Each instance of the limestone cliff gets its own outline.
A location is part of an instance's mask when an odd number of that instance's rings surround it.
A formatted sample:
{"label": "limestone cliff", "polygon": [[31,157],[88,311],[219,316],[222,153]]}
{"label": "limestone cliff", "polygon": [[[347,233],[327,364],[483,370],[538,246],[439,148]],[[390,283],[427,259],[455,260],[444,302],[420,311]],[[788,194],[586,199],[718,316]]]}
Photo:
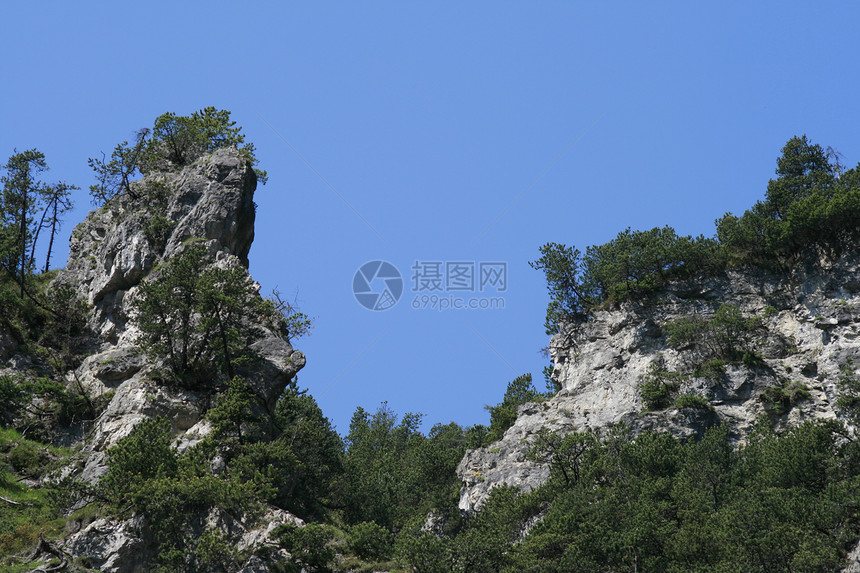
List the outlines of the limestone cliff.
{"label": "limestone cliff", "polygon": [[[151,373],[159,366],[140,353],[136,343],[138,333],[132,320],[133,302],[141,282],[160,265],[181,251],[189,238],[205,244],[216,265],[246,267],[254,231],[256,177],[250,163],[235,148],[221,149],[178,171],[150,174],[91,214],[73,231],[68,264],[55,280],[54,286],[69,285],[90,305],[89,326],[94,333],[88,357],[67,377],[84,387],[91,396],[111,396],[109,404],[94,423],[83,444],[84,467],[68,470],[84,481],[94,483],[106,471],[105,452],[145,417],[160,415],[171,421],[175,445],[182,450],[199,441],[211,430],[203,415],[212,402],[212,387],[188,390],[151,381]],[[63,549],[74,555],[86,555],[90,563],[104,571],[126,571],[145,566],[152,548],[137,523],[99,519],[68,538]],[[271,407],[287,384],[304,365],[304,356],[280,333],[258,324],[255,339],[247,341],[260,359],[241,372],[255,392]],[[268,534],[277,524],[301,521],[281,510],[272,509],[266,519],[246,523],[221,515],[202,516],[201,527],[219,525],[231,542],[240,548],[269,543]]]}
{"label": "limestone cliff", "polygon": [[[563,433],[624,423],[635,432],[650,430],[666,431],[680,437],[695,436],[714,424],[725,423],[735,440],[743,441],[759,416],[768,415],[776,425],[795,424],[803,420],[839,418],[834,408],[840,371],[852,362],[860,365],[860,256],[852,252],[832,261],[817,260],[797,265],[789,273],[756,269],[734,270],[717,277],[699,277],[673,283],[664,290],[642,300],[619,304],[589,313],[587,320],[570,323],[549,342],[555,377],[563,387],[551,400],[521,405],[516,422],[498,443],[467,453],[457,470],[462,483],[460,508],[467,511],[479,509],[493,487],[506,483],[529,491],[548,479],[549,469],[526,459],[534,436],[541,428]],[[680,390],[706,397],[710,408],[671,408],[646,412],[638,387],[652,363],[661,363],[666,370],[689,373],[694,359],[691,348],[672,349],[663,328],[671,320],[695,315],[712,316],[722,303],[737,306],[745,315],[761,317],[763,328],[755,350],[763,361],[754,365],[728,364],[723,374],[708,377],[689,375]],[[809,394],[786,410],[771,407],[764,390],[793,382],[802,384]]]}

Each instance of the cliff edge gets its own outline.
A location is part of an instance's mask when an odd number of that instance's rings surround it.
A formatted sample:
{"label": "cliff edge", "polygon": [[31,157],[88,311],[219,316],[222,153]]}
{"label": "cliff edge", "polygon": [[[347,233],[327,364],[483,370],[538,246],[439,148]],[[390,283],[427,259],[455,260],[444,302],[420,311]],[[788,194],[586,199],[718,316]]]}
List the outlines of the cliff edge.
{"label": "cliff edge", "polygon": [[[725,423],[733,440],[743,442],[758,419],[766,415],[775,426],[796,425],[805,420],[840,418],[835,408],[838,377],[860,363],[860,259],[856,251],[832,260],[811,260],[783,273],[756,268],[730,270],[717,277],[700,276],[671,283],[664,289],[641,300],[612,305],[589,313],[587,319],[568,323],[551,340],[549,348],[555,377],[562,389],[547,401],[521,405],[516,421],[499,442],[467,453],[456,471],[462,483],[460,508],[465,511],[478,511],[494,487],[504,484],[530,491],[548,480],[549,468],[530,460],[528,453],[539,430],[563,433],[604,428],[622,422],[636,433],[651,430],[665,431],[681,438],[702,435],[707,428]],[[709,320],[726,304],[757,323],[750,361],[713,361],[710,369],[702,367],[702,353],[692,343],[681,347],[671,344],[666,325],[691,317]],[[678,375],[676,394],[702,397],[691,406],[649,409],[639,388],[655,371]]]}

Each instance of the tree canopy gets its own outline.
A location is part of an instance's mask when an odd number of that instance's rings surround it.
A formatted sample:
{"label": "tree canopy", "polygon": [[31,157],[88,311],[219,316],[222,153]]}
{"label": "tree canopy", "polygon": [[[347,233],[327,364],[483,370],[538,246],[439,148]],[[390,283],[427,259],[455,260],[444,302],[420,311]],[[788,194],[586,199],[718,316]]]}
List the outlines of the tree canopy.
{"label": "tree canopy", "polygon": [[[156,170],[170,170],[192,163],[204,154],[226,147],[235,147],[248,158],[252,165],[257,165],[254,144],[246,143],[242,128],[231,119],[231,112],[208,106],[185,116],[169,112],[156,117],[152,128],[144,128],[137,131],[133,143],[123,141],[115,147],[109,158],[103,153],[101,158],[89,158],[89,164],[95,173],[97,182],[89,187],[95,205],[101,205],[119,193],[135,194],[130,184],[134,176]],[[267,172],[254,168],[259,182],[266,184]]]}
{"label": "tree canopy", "polygon": [[234,361],[241,357],[250,325],[243,318],[250,314],[265,319],[273,317],[273,306],[260,297],[245,269],[239,265],[217,266],[203,243],[191,241],[185,245],[184,250],[161,266],[141,285],[134,304],[136,313],[134,320],[140,329],[138,344],[143,351],[158,360],[166,360],[174,379],[183,384],[196,384],[214,365],[231,379],[235,376]]}
{"label": "tree canopy", "polygon": [[805,135],[789,139],[777,161],[776,178],[769,181],[764,199],[759,201],[739,217],[729,213],[717,220],[715,237],[678,236],[670,226],[658,227],[645,231],[626,229],[609,242],[587,247],[584,255],[579,249],[551,241],[540,248],[541,257],[529,264],[545,273],[550,298],[547,311],[547,333],[557,333],[559,322],[583,315],[598,305],[643,296],[661,287],[671,280],[699,273],[717,274],[729,267],[757,264],[771,266],[789,263],[812,248],[833,255],[856,242],[860,230],[860,167],[845,171],[838,162],[838,154],[810,142]]}

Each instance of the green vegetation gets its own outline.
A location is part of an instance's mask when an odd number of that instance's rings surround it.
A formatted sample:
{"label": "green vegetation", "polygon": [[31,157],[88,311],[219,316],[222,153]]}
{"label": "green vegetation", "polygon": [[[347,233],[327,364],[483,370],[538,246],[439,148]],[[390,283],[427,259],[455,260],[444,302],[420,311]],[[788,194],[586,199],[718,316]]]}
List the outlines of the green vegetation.
{"label": "green vegetation", "polygon": [[191,387],[210,377],[214,366],[230,378],[234,378],[236,361],[246,352],[244,341],[250,328],[243,320],[244,316],[255,315],[265,318],[271,311],[271,306],[258,296],[244,268],[233,266],[223,268],[213,265],[214,259],[201,243],[189,242],[182,252],[154,271],[140,286],[140,294],[134,303],[137,313],[135,320],[141,331],[138,343],[142,351],[156,360],[166,359],[171,372],[170,381]]}
{"label": "green vegetation", "polygon": [[811,245],[815,245],[824,252],[836,254],[857,238],[856,218],[860,210],[860,172],[857,168],[846,171],[819,145],[810,143],[805,136],[793,138],[787,142],[777,163],[777,179],[769,181],[765,200],[758,202],[740,217],[727,214],[717,222],[717,235],[732,260],[742,264],[769,264],[779,260],[789,261],[798,256]]}
{"label": "green vegetation", "polygon": [[532,376],[530,373],[518,377],[509,383],[501,403],[494,406],[485,406],[490,414],[490,424],[484,444],[489,444],[501,439],[507,429],[513,425],[517,417],[517,409],[520,405],[530,402],[539,402],[545,400],[547,396],[537,391],[532,383]]}
{"label": "green vegetation", "polygon": [[[648,433],[634,437],[622,427],[561,435],[544,430],[533,440],[529,458],[549,465],[550,480],[529,494],[507,487],[496,488],[479,514],[462,514],[457,508],[459,484],[454,471],[467,448],[486,443],[487,432],[450,424],[436,426],[426,435],[418,430],[419,415],[398,416],[384,404],[373,414],[358,408],[344,441],[337,436],[312,399],[293,382],[276,405],[274,423],[268,419],[259,399],[241,378],[234,378],[206,414],[216,430],[210,437],[180,455],[170,447],[171,425],[161,418],[146,419],[109,451],[109,471],[93,494],[101,500],[90,514],[143,515],[158,544],[158,566],[163,570],[234,570],[250,556],[233,548],[219,530],[206,528],[204,517],[214,509],[232,516],[260,516],[263,502],[282,507],[311,522],[308,527],[283,526],[275,532],[280,546],[293,555],[285,570],[334,571],[543,571],[836,570],[860,533],[860,515],[856,504],[860,443],[836,423],[809,424],[777,434],[761,421],[745,447],[734,447],[724,427],[711,428],[700,441],[680,441],[666,434]],[[0,542],[19,551],[35,543],[39,535],[60,536],[65,522],[61,514],[73,492],[61,488],[32,507],[7,506],[10,525],[0,535]],[[11,433],[6,447],[9,472],[38,476],[60,455]],[[516,397],[537,398],[527,376],[512,381],[499,408]],[[707,408],[700,395],[670,395],[665,404],[681,408]],[[653,376],[671,386],[672,374],[653,366]],[[1,495],[14,499],[36,499],[6,488]],[[211,469],[217,459],[224,465],[217,473]],[[801,394],[787,385],[785,395]]]}
{"label": "green vegetation", "polygon": [[[131,433],[109,450],[108,474],[100,481],[96,495],[105,505],[105,511],[120,516],[135,514],[144,516],[158,543],[158,563],[167,570],[186,570],[200,568],[220,554],[215,550],[224,543],[215,530],[201,535],[202,520],[214,508],[234,517],[260,515],[263,502],[282,507],[307,519],[322,518],[335,495],[336,482],[342,474],[342,444],[312,398],[291,384],[276,406],[274,425],[265,422],[256,396],[244,381],[237,377],[232,380],[227,391],[219,396],[207,415],[216,430],[211,436],[180,455],[170,445],[172,428],[164,418],[149,418],[138,424]],[[289,537],[299,544],[312,542],[311,529]],[[213,474],[211,468],[216,459],[225,465],[222,471]],[[232,564],[249,555],[226,554]]]}
{"label": "green vegetation", "polygon": [[216,509],[235,515],[253,511],[259,508],[257,484],[242,479],[239,475],[214,476],[208,469],[205,459],[197,449],[180,456],[170,445],[170,423],[162,418],[147,418],[136,426],[131,433],[109,450],[108,472],[98,485],[98,496],[106,502],[108,511],[121,516],[140,514],[145,516],[159,548],[158,561],[166,567],[176,569],[194,567],[193,559],[206,558],[209,552],[206,544],[211,545],[213,539],[194,535],[196,512]]}
{"label": "green vegetation", "polygon": [[25,277],[27,297],[21,298],[18,281],[8,274],[0,276],[0,328],[8,334],[20,351],[36,357],[41,367],[0,376],[0,425],[7,428],[28,429],[28,435],[34,439],[48,440],[56,433],[96,418],[105,405],[104,401],[90,397],[75,378],[71,384],[64,377],[68,370],[77,366],[83,357],[84,344],[88,337],[86,326],[86,307],[68,287],[47,291],[47,286],[57,273],[53,271],[39,275],[29,275]]}
{"label": "green vegetation", "polygon": [[716,238],[677,236],[671,227],[655,228],[648,231],[632,231],[628,228],[607,244],[588,247],[584,256],[578,249],[557,243],[548,243],[540,248],[541,257],[529,264],[545,273],[550,296],[546,325],[548,333],[557,333],[560,323],[584,314],[597,305],[644,296],[673,279],[687,277],[700,273],[715,275],[730,266],[760,265],[773,267],[790,263],[813,247],[824,253],[835,255],[856,241],[860,228],[856,224],[860,211],[860,167],[846,171],[819,145],[810,143],[804,135],[787,141],[777,162],[776,179],[769,181],[765,200],[758,202],[740,217],[728,213],[716,222]]}
{"label": "green vegetation", "polygon": [[[544,400],[560,388],[548,375],[548,392],[536,391],[529,373],[510,381],[499,404],[488,406],[489,424],[464,428],[451,422],[420,431],[421,414],[396,414],[384,403],[373,413],[357,407],[345,437],[337,434],[313,398],[292,379],[274,407],[258,395],[246,370],[256,358],[247,345],[261,321],[291,338],[309,333],[310,319],[274,291],[271,301],[260,298],[243,268],[215,265],[203,242],[193,240],[141,284],[134,307],[141,351],[166,368],[154,382],[193,388],[200,396],[212,433],[181,453],[171,446],[175,429],[166,418],[146,418],[107,452],[108,472],[95,487],[60,479],[58,469],[79,463],[78,452],[47,445],[60,429],[94,420],[109,400],[86,394],[80,382],[60,378],[80,359],[87,309],[67,286],[46,293],[52,273],[35,274],[34,246],[41,230],[54,235],[69,187],[43,185],[36,178],[45,158],[34,149],[7,162],[0,216],[0,324],[24,350],[39,360],[41,370],[0,379],[0,554],[15,555],[63,534],[71,521],[137,515],[154,540],[158,571],[236,571],[249,557],[206,519],[215,516],[248,522],[262,519],[267,506],[288,510],[309,523],[305,526],[283,525],[273,533],[279,547],[292,554],[283,571],[727,571],[837,570],[860,535],[860,440],[839,423],[811,423],[777,434],[766,415],[743,446],[735,447],[725,427],[710,428],[700,440],[681,441],[667,434],[645,433],[635,437],[623,426],[560,435],[543,429],[533,438],[527,458],[550,467],[549,481],[527,494],[509,486],[496,487],[478,514],[461,513],[456,469],[467,449],[492,446],[515,422],[519,406]],[[835,254],[857,238],[853,222],[860,213],[860,175],[844,170],[804,137],[788,141],[764,200],[738,218],[728,214],[718,222],[716,238],[679,236],[669,227],[619,233],[613,241],[581,251],[556,243],[545,244],[533,266],[546,274],[550,296],[546,326],[550,332],[598,307],[652,296],[673,280],[719,273],[732,266],[762,264],[776,267],[796,261],[805,245],[814,244],[821,254]],[[253,151],[226,111],[206,108],[187,117],[167,113],[102,159],[89,161],[99,180],[90,193],[102,205],[118,194],[145,197],[147,240],[163,247],[174,225],[158,208],[167,198],[164,182],[148,177],[146,186],[131,183],[135,175],[191,164],[212,150],[235,145],[253,162]],[[657,360],[638,384],[645,410],[710,408],[707,397],[686,391],[683,382],[693,376],[723,384],[728,364],[763,365],[757,353],[766,322],[727,304],[661,325],[670,346],[692,358],[682,372],[671,372]],[[781,416],[811,394],[803,383],[785,380],[759,396],[768,415]],[[860,419],[860,382],[849,359],[841,372],[839,406],[848,420]],[[0,566],[22,567],[20,560],[8,557]],[[262,559],[276,547],[259,549]],[[764,318],[778,314],[768,306]]]}
{"label": "green vegetation", "polygon": [[61,225],[61,216],[71,208],[70,193],[77,187],[61,182],[50,186],[38,179],[39,174],[48,170],[44,154],[35,149],[13,154],[1,168],[7,173],[0,180],[2,187],[0,194],[0,266],[6,275],[15,279],[19,286],[19,297],[23,299],[27,295],[34,297],[27,290],[27,283],[37,266],[35,254],[38,240],[43,230],[50,232],[44,268],[44,273],[48,272],[55,236]]}
{"label": "green vegetation", "polygon": [[[17,431],[10,429],[0,429],[0,452],[4,457],[0,465],[0,531],[0,556],[11,556],[27,550],[36,544],[40,535],[51,540],[62,534],[67,521],[64,517],[57,489],[47,488],[31,488],[24,484],[24,479],[38,479],[50,473],[62,464],[67,464],[74,459],[74,451],[42,444],[24,437]],[[7,566],[11,564],[6,558],[0,557],[0,566]],[[69,520],[79,517],[73,514]]]}
{"label": "green vegetation", "polygon": [[335,556],[335,550],[331,543],[335,537],[335,533],[332,527],[324,524],[310,523],[303,527],[292,525],[282,525],[275,532],[281,546],[291,554],[293,562],[297,565],[306,567],[313,571],[329,571]]}
{"label": "green vegetation", "polygon": [[97,183],[90,186],[90,193],[93,198],[93,203],[97,205],[103,205],[116,194],[124,192],[134,195],[130,185],[133,177],[140,173],[140,166],[147,152],[147,138],[151,131],[145,128],[137,132],[134,144],[130,147],[128,142],[124,141],[116,146],[109,159],[102,152],[102,159],[92,158],[88,159],[88,164],[95,173],[97,178]]}
{"label": "green vegetation", "polygon": [[[124,141],[115,147],[108,159],[103,152],[101,159],[89,158],[89,165],[95,173],[97,182],[89,187],[95,205],[103,205],[118,193],[126,193],[135,198],[139,196],[130,183],[136,175],[162,170],[169,170],[190,164],[205,154],[221,148],[236,147],[254,166],[257,162],[253,143],[246,143],[240,128],[230,118],[230,111],[207,107],[182,117],[170,112],[157,117],[151,130],[146,128],[137,131],[134,143]],[[264,185],[267,180],[266,172],[255,168],[258,179]]]}
{"label": "green vegetation", "polygon": [[683,378],[681,374],[667,370],[658,362],[654,362],[649,365],[648,371],[639,384],[639,391],[644,403],[646,410],[661,410],[669,406],[677,396]]}
{"label": "green vegetation", "polygon": [[648,433],[634,439],[620,427],[601,437],[591,433],[569,435],[562,439],[546,433],[537,441],[533,455],[552,463],[549,483],[525,495],[505,487],[496,488],[481,513],[460,522],[454,534],[434,539],[432,535],[415,533],[412,541],[402,543],[404,558],[420,571],[714,571],[837,570],[860,532],[860,516],[856,509],[858,442],[842,443],[843,428],[836,424],[808,424],[779,435],[760,425],[745,448],[734,449],[724,427],[711,428],[700,442],[682,442],[666,434]]}
{"label": "green vegetation", "polygon": [[765,406],[766,410],[773,415],[780,416],[790,411],[793,406],[800,401],[809,398],[810,394],[805,384],[801,382],[790,382],[786,381],[777,386],[772,386],[765,389],[760,397]]}
{"label": "green vegetation", "polygon": [[[700,315],[687,316],[669,322],[663,326],[669,346],[679,350],[689,351],[692,357],[688,370],[684,372],[669,371],[659,362],[652,362],[639,384],[639,392],[646,410],[660,410],[672,406],[678,408],[710,408],[707,397],[694,394],[680,394],[682,383],[691,377],[704,378],[716,385],[721,385],[726,377],[726,364],[743,364],[751,368],[767,367],[756,352],[756,346],[764,333],[763,320],[756,317],[745,317],[735,305],[722,304],[711,317]],[[809,392],[802,383],[796,382],[767,388],[759,395],[767,411],[776,415],[781,415],[789,411],[798,401],[809,397]]]}
{"label": "green vegetation", "polygon": [[849,358],[841,367],[838,382],[838,386],[840,390],[840,395],[837,401],[837,406],[853,425],[860,425],[860,378],[858,378],[853,361]]}
{"label": "green vegetation", "polygon": [[675,348],[693,347],[701,361],[725,360],[730,361],[743,361],[745,356],[755,354],[754,343],[761,328],[761,320],[755,317],[745,318],[738,307],[728,304],[722,304],[711,318],[695,315],[680,318],[667,323],[664,327],[669,345]]}
{"label": "green vegetation", "polygon": [[390,557],[392,552],[393,544],[392,534],[386,529],[372,521],[359,523],[350,528],[347,540],[347,544],[350,550],[357,556],[363,559],[379,561]]}
{"label": "green vegetation", "polygon": [[291,341],[305,336],[310,335],[313,326],[311,318],[306,314],[300,311],[295,301],[291,303],[283,299],[279,290],[275,288],[268,299],[269,304],[276,315],[280,315],[281,319],[279,323],[281,333]]}
{"label": "green vegetation", "polygon": [[712,407],[707,399],[703,396],[691,393],[685,393],[677,397],[672,405],[675,408],[711,409]]}
{"label": "green vegetation", "polygon": [[592,308],[600,304],[644,295],[664,285],[670,280],[701,270],[712,270],[720,268],[720,250],[716,240],[700,237],[678,236],[670,226],[643,231],[625,230],[609,243],[588,247],[584,256],[579,250],[556,243],[549,243],[541,247],[541,258],[530,263],[531,267],[545,272],[550,296],[546,326],[548,335],[558,332],[559,321],[587,313]]}
{"label": "green vegetation", "polygon": [[140,350],[157,361],[165,360],[170,371],[162,377],[165,382],[193,388],[217,374],[226,375],[228,380],[236,377],[236,369],[254,358],[246,343],[257,327],[246,319],[249,315],[292,339],[307,334],[311,327],[311,320],[292,306],[282,301],[275,290],[275,301],[261,298],[245,269],[236,265],[218,266],[204,244],[193,240],[187,242],[180,253],[153,271],[141,285],[134,303],[136,312],[134,319],[141,332],[137,342]]}

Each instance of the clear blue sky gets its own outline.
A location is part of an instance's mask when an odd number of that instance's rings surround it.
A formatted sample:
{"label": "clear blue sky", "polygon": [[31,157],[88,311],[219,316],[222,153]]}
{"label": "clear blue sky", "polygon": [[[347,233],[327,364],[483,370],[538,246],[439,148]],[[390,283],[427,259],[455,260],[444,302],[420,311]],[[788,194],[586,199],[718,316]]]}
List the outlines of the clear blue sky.
{"label": "clear blue sky", "polygon": [[[426,426],[451,420],[465,425],[488,421],[484,405],[498,403],[509,380],[530,371],[542,389],[545,289],[542,276],[527,265],[548,240],[583,247],[608,240],[625,227],[644,229],[669,224],[682,234],[713,234],[713,221],[727,211],[740,212],[762,196],[783,143],[797,133],[839,150],[850,167],[859,161],[860,4],[852,2],[661,2],[655,9],[640,2],[491,3],[80,2],[5,3],[0,14],[0,78],[0,157],[35,146],[45,153],[51,169],[46,180],[65,180],[82,188],[64,231],[66,238],[90,208],[85,190],[93,181],[86,162],[169,110],[183,115],[208,105],[233,111],[271,179],[257,191],[258,215],[250,270],[267,292],[276,286],[316,319],[313,334],[295,344],[309,359],[299,379],[343,433],[356,406],[374,410],[385,399],[396,412],[423,412]],[[502,310],[414,310],[410,267],[416,262],[507,262],[508,283]],[[352,294],[353,275],[364,262],[388,260],[405,276],[403,298],[390,310],[374,312],[361,307]]]}

